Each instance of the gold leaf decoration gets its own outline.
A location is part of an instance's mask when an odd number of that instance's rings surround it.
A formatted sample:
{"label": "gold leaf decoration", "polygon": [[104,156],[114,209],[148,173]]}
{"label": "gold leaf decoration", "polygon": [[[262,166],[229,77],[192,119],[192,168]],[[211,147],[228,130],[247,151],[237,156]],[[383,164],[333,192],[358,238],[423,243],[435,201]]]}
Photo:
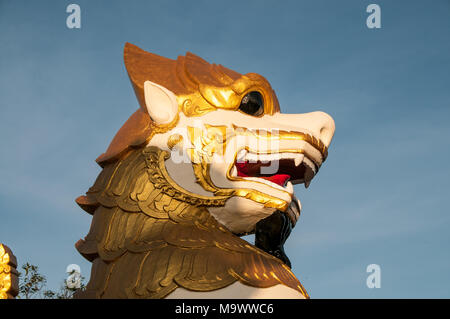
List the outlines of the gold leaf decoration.
{"label": "gold leaf decoration", "polygon": [[17,261],[15,257],[10,250],[6,245],[0,244],[0,299],[11,299],[16,297],[18,293],[18,273],[16,269],[17,265]]}
{"label": "gold leaf decoration", "polygon": [[163,298],[179,287],[194,291],[209,291],[223,288],[237,281],[255,287],[270,287],[278,284],[282,284],[295,289],[307,297],[306,293],[298,280],[289,269],[278,259],[257,248],[235,235],[219,224],[207,210],[208,206],[223,206],[230,195],[216,196],[203,196],[191,193],[174,183],[166,171],[164,162],[170,157],[170,153],[155,147],[136,150],[123,160],[106,166],[86,195],[77,200],[81,207],[93,215],[91,228],[87,236],[75,245],[80,253],[93,263],[91,277],[86,290],[77,294],[78,298]]}

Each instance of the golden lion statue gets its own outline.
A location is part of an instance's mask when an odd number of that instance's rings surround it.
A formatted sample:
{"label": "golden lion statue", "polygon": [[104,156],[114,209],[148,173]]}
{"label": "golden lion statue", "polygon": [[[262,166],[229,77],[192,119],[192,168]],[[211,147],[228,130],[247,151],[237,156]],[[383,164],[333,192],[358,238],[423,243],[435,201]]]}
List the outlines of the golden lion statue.
{"label": "golden lion statue", "polygon": [[[283,245],[300,215],[301,206],[293,191],[293,184],[303,183],[307,188],[325,160],[335,129],[333,118],[322,112],[299,114],[282,114],[275,93],[266,79],[255,73],[243,75],[220,65],[210,64],[194,54],[189,53],[174,60],[146,52],[127,42],[124,52],[125,64],[140,106],[117,133],[107,150],[96,160],[103,169],[92,187],[75,201],[94,218],[88,235],[76,243],[77,250],[93,264],[90,280],[85,291],[77,294],[78,298],[308,298],[308,294],[292,272]],[[255,233],[255,246],[244,240],[239,236]]]}

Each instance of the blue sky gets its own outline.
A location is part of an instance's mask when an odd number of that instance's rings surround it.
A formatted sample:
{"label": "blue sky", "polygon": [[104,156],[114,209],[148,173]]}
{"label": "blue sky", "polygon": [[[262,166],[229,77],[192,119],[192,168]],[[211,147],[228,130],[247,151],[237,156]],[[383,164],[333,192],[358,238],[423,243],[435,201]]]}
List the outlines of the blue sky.
{"label": "blue sky", "polygon": [[[75,250],[74,243],[88,233],[91,217],[76,206],[74,199],[90,187],[100,170],[94,159],[104,151],[117,130],[138,106],[123,64],[123,44],[128,41],[148,51],[173,59],[189,50],[211,62],[222,64],[241,73],[255,72],[267,77],[277,93],[283,112],[298,113],[321,110],[334,116],[337,130],[326,162],[308,190],[295,187],[303,206],[302,216],[286,245],[295,272],[313,298],[450,298],[450,218],[447,206],[450,192],[450,170],[446,159],[450,154],[450,2],[445,0],[425,1],[286,1],[40,1],[0,0],[0,241],[11,247],[21,263],[28,261],[38,265],[48,278],[48,287],[55,289],[63,282],[67,264],[77,263],[87,277],[91,266]],[[78,30],[66,28],[66,5],[77,2],[81,8],[82,27]],[[366,28],[366,6],[375,2],[381,6],[382,29]],[[381,289],[368,289],[366,285],[366,266],[373,263],[381,265]]]}

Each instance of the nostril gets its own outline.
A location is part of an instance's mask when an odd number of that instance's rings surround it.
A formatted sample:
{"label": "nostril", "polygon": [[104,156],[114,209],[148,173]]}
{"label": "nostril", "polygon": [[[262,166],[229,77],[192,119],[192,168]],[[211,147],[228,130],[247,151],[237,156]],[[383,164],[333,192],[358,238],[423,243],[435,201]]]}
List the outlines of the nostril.
{"label": "nostril", "polygon": [[325,143],[328,143],[329,135],[329,129],[325,126],[321,128],[319,133],[320,135],[321,140]]}
{"label": "nostril", "polygon": [[329,146],[333,137],[335,129],[335,124],[333,118],[329,115],[323,112],[318,112],[316,113],[321,115],[320,128],[319,130],[320,138],[325,145]]}

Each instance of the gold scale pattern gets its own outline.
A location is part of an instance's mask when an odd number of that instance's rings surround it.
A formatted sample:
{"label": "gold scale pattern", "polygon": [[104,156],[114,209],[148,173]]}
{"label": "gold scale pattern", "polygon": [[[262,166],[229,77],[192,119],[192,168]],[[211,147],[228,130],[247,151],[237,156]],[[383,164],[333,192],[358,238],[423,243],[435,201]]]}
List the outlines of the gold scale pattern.
{"label": "gold scale pattern", "polygon": [[17,265],[17,261],[15,256],[13,255],[11,251],[6,245],[0,244],[0,299],[12,299],[16,297],[19,291],[18,282],[18,278],[19,274],[16,269]]}
{"label": "gold scale pattern", "polygon": [[85,239],[77,242],[76,246],[80,253],[93,263],[91,278],[86,290],[78,294],[77,298],[163,298],[179,287],[194,291],[209,291],[223,288],[237,281],[255,287],[271,287],[278,284],[283,284],[297,290],[307,297],[307,293],[288,267],[279,260],[252,245],[233,234],[217,222],[209,213],[206,206],[223,206],[229,196],[220,196],[208,197],[194,194],[182,189],[170,178],[165,168],[164,161],[169,158],[170,154],[155,147],[150,147],[132,151],[127,157],[117,162],[106,165],[94,184],[85,195],[76,199],[81,208],[94,215],[90,230]]}

